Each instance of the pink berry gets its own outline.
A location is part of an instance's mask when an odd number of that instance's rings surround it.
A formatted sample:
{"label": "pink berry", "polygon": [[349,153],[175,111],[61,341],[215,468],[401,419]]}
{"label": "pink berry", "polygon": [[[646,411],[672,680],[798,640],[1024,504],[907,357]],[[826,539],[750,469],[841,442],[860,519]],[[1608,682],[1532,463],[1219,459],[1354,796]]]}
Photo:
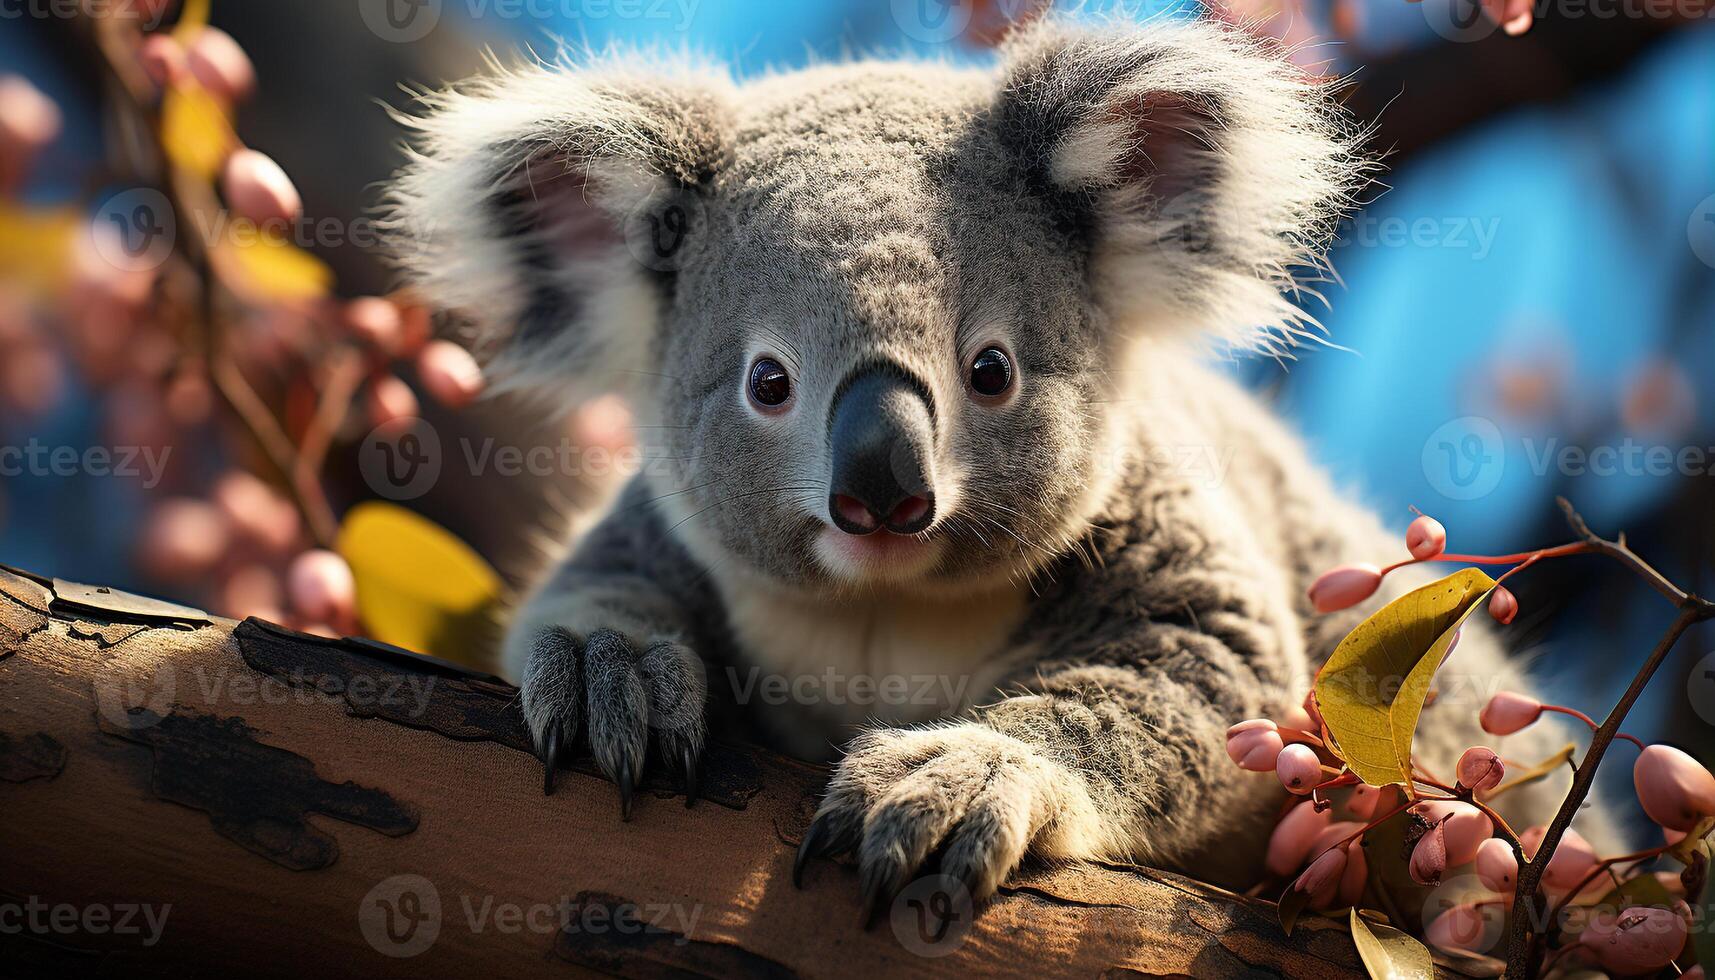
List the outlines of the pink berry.
{"label": "pink berry", "polygon": [[397,376],[384,374],[374,378],[369,388],[367,406],[372,422],[377,425],[420,417],[420,405],[415,395],[407,384]]}
{"label": "pink berry", "polygon": [[191,40],[186,50],[186,63],[192,75],[206,90],[230,104],[246,99],[255,88],[256,76],[253,64],[238,42],[224,31],[213,27],[203,27]]}
{"label": "pink berry", "polygon": [[1226,748],[1229,757],[1242,768],[1249,771],[1262,772],[1274,770],[1276,761],[1284,747],[1284,743],[1274,723],[1266,719],[1256,719],[1264,724],[1244,728],[1249,722],[1241,723],[1229,736]]}
{"label": "pink berry", "polygon": [[1306,745],[1296,743],[1285,746],[1277,755],[1276,772],[1281,783],[1288,791],[1298,795],[1307,795],[1321,782],[1322,776],[1321,762],[1315,751]]}
{"label": "pink berry", "polygon": [[361,341],[390,356],[398,355],[403,345],[403,316],[401,310],[389,300],[378,297],[361,297],[352,300],[345,305],[342,318],[347,329]]}
{"label": "pink berry", "polygon": [[1328,613],[1352,607],[1373,595],[1382,583],[1382,574],[1376,566],[1365,563],[1340,566],[1323,573],[1310,587],[1308,595],[1317,612]]}
{"label": "pink berry", "polygon": [[1348,853],[1346,847],[1330,848],[1313,860],[1309,866],[1293,883],[1292,890],[1310,895],[1310,904],[1319,908],[1329,907],[1336,897],[1341,880],[1348,863]]}
{"label": "pink berry", "polygon": [[1650,818],[1665,828],[1682,832],[1691,830],[1702,818],[1715,815],[1715,776],[1683,751],[1668,745],[1652,744],[1641,753],[1634,766],[1634,783],[1641,804]]}
{"label": "pink berry", "polygon": [[138,561],[147,573],[165,581],[184,582],[193,580],[212,570],[227,553],[231,537],[231,528],[220,510],[205,501],[188,498],[172,498],[161,502],[146,519],[137,544]]}
{"label": "pink berry", "polygon": [[1313,805],[1305,803],[1292,808],[1280,821],[1272,833],[1268,843],[1266,867],[1271,874],[1282,877],[1292,873],[1302,866],[1309,853],[1312,844],[1330,826],[1331,811],[1317,811]]}
{"label": "pink berry", "polygon": [[[1541,878],[1550,892],[1565,893],[1578,886],[1598,864],[1599,858],[1593,846],[1574,829],[1567,828]],[[1546,833],[1546,827],[1538,826],[1527,829],[1519,838],[1527,857],[1534,858]]]}
{"label": "pink berry", "polygon": [[1421,884],[1434,886],[1440,883],[1448,865],[1448,858],[1444,824],[1437,823],[1419,839],[1412,852],[1409,863],[1409,872],[1413,880]]}
{"label": "pink berry", "polygon": [[1424,935],[1431,945],[1449,951],[1489,952],[1499,933],[1498,911],[1492,903],[1472,902],[1453,906],[1429,924]]}
{"label": "pink berry", "polygon": [[435,340],[427,344],[418,355],[416,365],[422,384],[436,400],[450,408],[461,408],[473,402],[483,389],[484,383],[481,369],[473,357],[465,348],[446,340]]}
{"label": "pink berry", "polygon": [[262,153],[249,149],[240,149],[230,156],[223,171],[222,190],[228,204],[240,216],[263,226],[288,224],[302,215],[303,205],[301,197],[290,179],[274,160]]}
{"label": "pink berry", "polygon": [[1341,878],[1338,893],[1338,902],[1342,905],[1356,905],[1362,898],[1368,878],[1367,859],[1362,846],[1352,846],[1347,849],[1348,859],[1346,868]]}
{"label": "pink berry", "polygon": [[1445,846],[1447,862],[1454,867],[1473,861],[1483,841],[1493,835],[1493,824],[1485,814],[1470,804],[1459,801],[1427,801],[1413,806],[1412,812],[1433,824],[1445,825]]}
{"label": "pink berry", "polygon": [[183,78],[189,70],[186,53],[183,47],[171,34],[159,33],[146,36],[142,42],[139,55],[143,70],[157,86],[164,89]]}
{"label": "pink berry", "polygon": [[1544,706],[1540,701],[1518,693],[1503,691],[1494,695],[1480,713],[1479,720],[1484,732],[1495,735],[1510,735],[1530,726],[1540,717]]}
{"label": "pink berry", "polygon": [[341,625],[353,625],[356,617],[356,587],[351,569],[342,557],[330,551],[312,550],[301,555],[291,563],[287,578],[287,592],[294,611],[305,620]]}
{"label": "pink berry", "polygon": [[1505,765],[1494,750],[1484,746],[1474,746],[1463,753],[1457,764],[1457,782],[1468,789],[1479,792],[1489,790],[1499,785],[1505,773]]}
{"label": "pink berry", "polygon": [[1689,928],[1689,909],[1682,903],[1677,909],[1639,906],[1618,911],[1602,911],[1594,914],[1579,935],[1579,942],[1592,951],[1603,966],[1614,974],[1628,976],[1652,974],[1663,969],[1676,958],[1684,948]]}
{"label": "pink berry", "polygon": [[1356,819],[1367,821],[1374,817],[1376,809],[1380,802],[1381,794],[1380,790],[1366,784],[1361,784],[1353,789],[1346,802],[1347,808]]}
{"label": "pink berry", "polygon": [[252,474],[242,471],[232,471],[218,478],[210,496],[239,537],[273,555],[283,555],[292,550],[300,535],[301,523],[297,508],[279,492]]}
{"label": "pink berry", "polygon": [[1446,543],[1446,530],[1440,522],[1426,515],[1420,515],[1409,525],[1406,535],[1406,542],[1408,550],[1413,557],[1420,560],[1434,559],[1445,551]]}
{"label": "pink berry", "polygon": [[1476,872],[1487,888],[1505,894],[1513,893],[1517,882],[1517,860],[1511,846],[1500,838],[1491,837],[1480,845],[1475,862]]}
{"label": "pink berry", "polygon": [[1519,606],[1516,597],[1504,587],[1496,586],[1491,595],[1488,605],[1488,611],[1492,618],[1503,625],[1511,623],[1519,611]]}
{"label": "pink berry", "polygon": [[1229,727],[1226,732],[1226,736],[1229,740],[1241,733],[1249,731],[1262,730],[1273,731],[1277,729],[1277,723],[1271,719],[1263,718],[1255,718],[1241,721]]}
{"label": "pink berry", "polygon": [[1276,720],[1280,728],[1298,732],[1318,733],[1319,729],[1307,710],[1301,706],[1292,706],[1282,712]]}
{"label": "pink berry", "polygon": [[33,153],[54,140],[61,130],[63,119],[61,111],[56,103],[23,77],[9,74],[0,76],[0,151],[8,155]]}

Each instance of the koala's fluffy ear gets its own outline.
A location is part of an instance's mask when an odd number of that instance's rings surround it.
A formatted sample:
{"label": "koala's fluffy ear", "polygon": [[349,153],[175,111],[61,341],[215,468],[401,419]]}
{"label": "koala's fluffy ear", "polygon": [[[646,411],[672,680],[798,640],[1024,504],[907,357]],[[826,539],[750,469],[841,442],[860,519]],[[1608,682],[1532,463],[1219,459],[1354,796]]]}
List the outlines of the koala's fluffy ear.
{"label": "koala's fluffy ear", "polygon": [[713,73],[611,62],[587,67],[535,66],[503,73],[452,91],[423,96],[424,114],[401,119],[418,134],[410,159],[389,188],[387,228],[393,255],[411,285],[431,303],[461,315],[474,328],[496,391],[524,390],[564,407],[597,392],[626,389],[648,370],[662,303],[674,274],[697,248],[705,193],[728,153],[730,81]]}
{"label": "koala's fluffy ear", "polygon": [[994,118],[1000,135],[1032,184],[1073,210],[1091,238],[1093,296],[1116,321],[1152,332],[1191,331],[1279,354],[1316,324],[1281,293],[1301,287],[1297,272],[1321,269],[1324,252],[1369,167],[1356,152],[1362,136],[1333,99],[1329,84],[1305,74],[1275,46],[1215,22],[1161,19],[1144,25],[1081,27],[1050,21],[1022,31],[1008,45]]}

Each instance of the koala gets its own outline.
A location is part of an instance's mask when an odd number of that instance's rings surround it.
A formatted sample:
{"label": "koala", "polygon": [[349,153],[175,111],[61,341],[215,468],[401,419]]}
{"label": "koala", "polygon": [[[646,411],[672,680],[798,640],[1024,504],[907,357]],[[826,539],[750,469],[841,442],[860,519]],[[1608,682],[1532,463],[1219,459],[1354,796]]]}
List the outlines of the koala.
{"label": "koala", "polygon": [[[556,413],[604,391],[628,397],[649,462],[521,604],[503,646],[547,773],[579,742],[618,786],[626,816],[646,759],[682,773],[692,793],[711,718],[725,711],[765,740],[812,759],[842,748],[798,860],[855,855],[863,896],[874,908],[931,863],[986,898],[1028,857],[1146,862],[1231,880],[1248,872],[1284,795],[1273,776],[1241,772],[1223,754],[1227,725],[1299,705],[1320,662],[1368,610],[1428,578],[1401,574],[1366,608],[1317,616],[1305,593],[1321,570],[1403,550],[1375,516],[1340,494],[1264,404],[1208,366],[1211,353],[1244,349],[1285,356],[1319,329],[1289,298],[1316,276],[1334,229],[1373,167],[1329,86],[1296,69],[1276,47],[1218,23],[1075,24],[1049,19],[1018,31],[991,67],[860,59],[737,83],[709,64],[618,54],[512,69],[425,97],[410,158],[391,187],[391,224],[408,284],[462,319],[484,351],[494,385]],[[1463,633],[1456,675],[1472,682],[1430,708],[1419,746],[1432,769],[1478,741],[1476,710],[1493,689],[1522,686],[1494,634],[1472,622]],[[746,668],[821,692],[830,678],[940,677],[929,697],[796,696],[764,706],[742,696]],[[1518,757],[1548,753],[1555,738],[1538,728],[1513,740]]]}

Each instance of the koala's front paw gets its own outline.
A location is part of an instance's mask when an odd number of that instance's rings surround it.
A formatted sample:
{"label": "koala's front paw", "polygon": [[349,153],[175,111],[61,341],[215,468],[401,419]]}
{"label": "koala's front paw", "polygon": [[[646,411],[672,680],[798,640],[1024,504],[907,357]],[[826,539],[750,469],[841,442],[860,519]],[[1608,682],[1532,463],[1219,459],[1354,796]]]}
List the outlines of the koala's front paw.
{"label": "koala's front paw", "polygon": [[872,922],[881,906],[906,885],[933,851],[940,849],[940,872],[963,883],[975,901],[990,897],[1020,862],[1034,839],[1064,808],[1074,776],[1021,741],[974,722],[948,727],[912,730],[879,730],[857,738],[838,768],[799,851],[793,877],[800,884],[804,866],[812,858],[857,851],[866,923]]}
{"label": "koala's front paw", "polygon": [[626,636],[612,630],[594,630],[581,643],[571,631],[559,627],[543,630],[533,638],[522,678],[522,711],[545,766],[544,791],[551,794],[560,757],[584,734],[596,764],[620,789],[623,819],[630,819],[634,791],[653,731],[658,756],[670,766],[683,766],[688,806],[697,796],[697,768],[705,739],[706,678],[700,658],[684,645],[660,640],[639,650]]}

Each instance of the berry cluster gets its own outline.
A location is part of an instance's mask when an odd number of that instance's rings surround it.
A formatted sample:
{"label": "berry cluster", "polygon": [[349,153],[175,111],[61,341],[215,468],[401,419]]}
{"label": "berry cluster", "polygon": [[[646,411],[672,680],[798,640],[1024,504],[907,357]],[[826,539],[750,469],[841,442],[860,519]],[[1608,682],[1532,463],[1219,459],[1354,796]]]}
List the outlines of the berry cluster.
{"label": "berry cluster", "polygon": [[[1277,880],[1289,881],[1281,906],[1323,910],[1362,906],[1382,884],[1371,864],[1382,857],[1364,844],[1397,837],[1406,875],[1419,886],[1439,886],[1452,869],[1468,869],[1489,892],[1452,906],[1425,926],[1424,939],[1441,949],[1487,953],[1496,941],[1496,924],[1515,910],[1522,861],[1535,861],[1550,828],[1535,825],[1516,835],[1489,803],[1518,785],[1540,778],[1566,758],[1528,767],[1511,766],[1490,746],[1471,746],[1459,757],[1453,784],[1442,783],[1413,759],[1411,784],[1370,786],[1346,765],[1314,691],[1283,717],[1243,720],[1227,730],[1227,754],[1242,770],[1273,773],[1294,799],[1267,842],[1266,871]],[[1619,976],[1652,975],[1684,956],[1693,915],[1685,899],[1702,887],[1715,827],[1715,776],[1682,750],[1617,733],[1640,749],[1633,771],[1638,802],[1662,831],[1664,844],[1637,853],[1603,856],[1578,832],[1566,826],[1540,873],[1540,891],[1548,911],[1549,963],[1557,968],[1593,965]],[[1319,577],[1309,595],[1322,612],[1348,608],[1374,595],[1388,571],[1417,562],[1439,559],[1516,564],[1502,579],[1543,558],[1585,550],[1577,545],[1506,557],[1448,556],[1443,525],[1421,513],[1406,532],[1411,561],[1388,567],[1346,564]],[[1546,712],[1570,716],[1598,733],[1598,724],[1581,711],[1505,690],[1494,695],[1481,710],[1478,724],[1491,735],[1511,735],[1536,723]],[[1485,599],[1488,613],[1497,623],[1509,623],[1519,611],[1515,597],[1497,584]],[[1680,873],[1644,870],[1664,856],[1685,865]],[[1523,772],[1508,783],[1509,768]]]}

